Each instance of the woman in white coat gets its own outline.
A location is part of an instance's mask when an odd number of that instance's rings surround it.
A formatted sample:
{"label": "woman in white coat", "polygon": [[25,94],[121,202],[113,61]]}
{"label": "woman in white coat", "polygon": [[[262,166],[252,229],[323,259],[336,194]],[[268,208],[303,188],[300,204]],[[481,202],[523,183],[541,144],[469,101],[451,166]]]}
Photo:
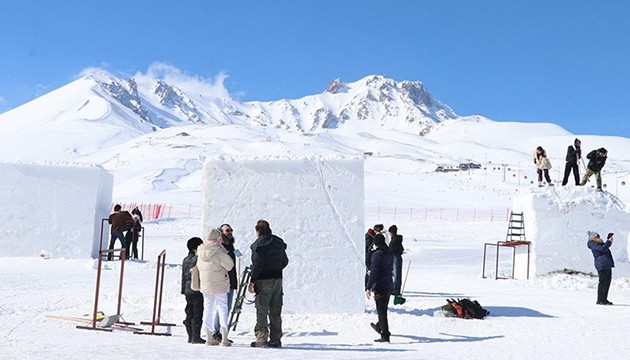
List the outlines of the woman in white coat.
{"label": "woman in white coat", "polygon": [[552,181],[549,175],[549,171],[552,167],[551,163],[547,157],[546,151],[539,145],[533,153],[534,158],[534,162],[536,166],[537,170],[538,180],[538,186],[541,187],[543,186],[542,179],[543,181],[543,173],[549,187],[553,185]]}
{"label": "woman in white coat", "polygon": [[[204,299],[204,324],[206,328],[207,336],[206,345],[216,345],[229,346],[228,333],[228,314],[227,293],[230,288],[228,272],[235,265],[226,250],[221,244],[220,236],[220,230],[212,228],[209,232],[205,239],[203,244],[198,247],[197,251],[198,257],[197,266],[199,270],[200,282],[200,291],[203,295]],[[222,341],[220,342],[212,338],[214,318],[218,312],[219,320],[221,329]]]}

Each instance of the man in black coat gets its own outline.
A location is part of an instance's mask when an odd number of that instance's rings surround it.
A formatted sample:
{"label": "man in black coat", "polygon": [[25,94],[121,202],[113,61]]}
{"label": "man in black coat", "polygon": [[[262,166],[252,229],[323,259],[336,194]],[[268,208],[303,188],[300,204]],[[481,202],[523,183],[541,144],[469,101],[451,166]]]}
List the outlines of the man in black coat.
{"label": "man in black coat", "polygon": [[373,249],[374,236],[381,232],[385,227],[381,224],[376,224],[373,228],[369,228],[365,235],[365,263],[366,267],[365,286],[365,290],[367,290],[368,273],[370,269],[370,265]]}
{"label": "man in black coat", "polygon": [[604,147],[592,151],[586,156],[589,161],[586,172],[580,184],[581,186],[585,185],[589,178],[594,174],[596,175],[597,190],[602,190],[602,182],[601,171],[605,164],[607,157],[607,151]]}
{"label": "man in black coat", "polygon": [[403,236],[397,233],[398,229],[396,225],[392,225],[388,230],[390,234],[390,238],[389,249],[392,254],[393,258],[393,286],[392,295],[401,295],[402,273],[402,255],[404,251],[404,248],[402,244],[403,240]]}
{"label": "man in black coat", "polygon": [[368,289],[365,296],[369,299],[373,296],[376,304],[376,308],[378,316],[378,324],[371,323],[372,328],[382,336],[374,342],[390,342],[390,334],[387,315],[389,301],[393,287],[392,273],[393,265],[393,257],[388,247],[385,242],[385,237],[381,234],[377,234],[374,238],[374,244],[375,250],[372,256],[370,271],[368,282]]}
{"label": "man in black coat", "polygon": [[251,343],[251,347],[268,347],[281,348],[282,322],[281,316],[283,291],[282,284],[283,269],[288,265],[288,258],[286,252],[287,244],[280,238],[272,234],[269,224],[266,220],[259,220],[255,227],[257,238],[255,242],[250,246],[252,262],[251,269],[251,278],[248,288],[249,293],[255,293],[256,321],[255,329],[256,341]]}
{"label": "man in black coat", "polygon": [[571,171],[573,171],[576,186],[580,186],[580,180],[578,162],[581,158],[581,141],[576,138],[574,142],[573,146],[568,146],[567,152],[565,160],[566,160],[564,175],[562,183],[562,186],[564,186],[568,183],[568,179],[570,175]]}
{"label": "man in black coat", "polygon": [[196,250],[203,242],[199,237],[194,237],[188,240],[187,245],[189,252],[187,256],[183,259],[182,266],[181,294],[185,295],[186,303],[185,312],[187,317],[183,322],[186,328],[188,336],[188,343],[201,344],[205,344],[206,341],[200,336],[203,321],[204,301],[203,296],[201,292],[192,290],[191,286],[192,278],[190,270],[196,265],[197,259]]}

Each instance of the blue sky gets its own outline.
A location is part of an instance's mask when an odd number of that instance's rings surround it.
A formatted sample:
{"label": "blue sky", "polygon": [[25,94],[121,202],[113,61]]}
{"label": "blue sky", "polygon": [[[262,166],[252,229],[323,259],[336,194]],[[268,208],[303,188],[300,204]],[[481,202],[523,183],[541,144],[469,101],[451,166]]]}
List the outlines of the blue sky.
{"label": "blue sky", "polygon": [[224,84],[233,96],[245,101],[295,98],[323,92],[329,80],[336,78],[351,82],[372,74],[382,74],[397,80],[421,80],[436,98],[449,105],[460,115],[480,114],[499,121],[553,122],[576,134],[630,136],[630,1],[585,1],[553,0],[508,1],[440,0],[379,1],[191,0],[170,1],[156,0],[67,0],[61,1],[5,0],[0,3],[0,112],[7,111],[71,81],[86,67],[103,67],[118,75],[147,70],[153,62],[167,63],[188,74],[211,79],[224,72],[227,76]]}

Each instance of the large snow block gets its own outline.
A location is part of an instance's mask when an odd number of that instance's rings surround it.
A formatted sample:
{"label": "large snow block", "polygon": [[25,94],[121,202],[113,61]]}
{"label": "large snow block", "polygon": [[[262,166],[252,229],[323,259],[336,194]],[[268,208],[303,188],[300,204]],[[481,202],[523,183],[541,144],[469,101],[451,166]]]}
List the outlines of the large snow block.
{"label": "large snow block", "polygon": [[293,313],[361,313],[365,309],[364,292],[364,190],[363,159],[325,159],[301,158],[288,160],[243,159],[228,159],[210,160],[205,163],[203,190],[203,234],[209,229],[228,222],[234,228],[237,248],[243,253],[241,270],[251,263],[251,253],[249,247],[256,238],[254,226],[260,218],[268,221],[274,234],[285,240],[290,263],[284,272],[284,310]]}
{"label": "large snow block", "polygon": [[[0,256],[38,256],[43,249],[53,257],[79,258],[96,257],[98,253],[102,219],[107,217],[111,208],[113,181],[113,176],[100,167],[84,167],[19,164],[0,164],[0,241]],[[104,231],[104,243],[109,237],[107,227]]]}
{"label": "large snow block", "polygon": [[532,242],[531,265],[531,274],[540,275],[559,270],[568,269],[586,272],[595,272],[593,257],[591,251],[587,247],[587,232],[591,230],[599,232],[604,240],[609,232],[615,233],[615,240],[611,249],[616,263],[628,262],[628,246],[627,239],[630,232],[630,213],[624,204],[614,195],[589,188],[562,187],[555,189],[546,189],[525,193],[515,198],[513,210],[518,212],[523,211],[524,215],[526,239]]}

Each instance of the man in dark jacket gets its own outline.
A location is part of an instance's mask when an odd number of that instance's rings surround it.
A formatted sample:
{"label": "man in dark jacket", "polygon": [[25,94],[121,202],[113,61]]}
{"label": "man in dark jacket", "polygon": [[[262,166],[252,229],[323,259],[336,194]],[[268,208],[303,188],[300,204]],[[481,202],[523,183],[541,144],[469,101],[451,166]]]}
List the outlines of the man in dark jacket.
{"label": "man in dark jacket", "polygon": [[[228,224],[224,224],[219,227],[223,247],[227,250],[230,257],[235,265],[228,273],[230,284],[230,288],[227,294],[228,315],[232,307],[233,298],[234,292],[238,286],[236,265],[235,246],[234,247],[235,240],[233,236],[233,228]],[[218,341],[222,341],[222,336],[220,332],[220,327],[219,316],[215,317],[213,338]]]}
{"label": "man in dark jacket", "polygon": [[282,276],[283,270],[288,264],[288,258],[286,252],[286,245],[282,239],[272,234],[269,224],[266,220],[259,220],[255,227],[257,239],[250,247],[252,260],[251,271],[251,279],[248,287],[249,293],[255,293],[256,321],[255,329],[256,341],[251,343],[251,347],[281,347],[282,327],[281,313],[283,300]]}
{"label": "man in dark jacket", "polygon": [[[131,214],[127,211],[121,211],[122,207],[118,203],[114,208],[114,213],[110,214],[108,219],[108,223],[111,224],[111,238],[109,246],[109,250],[112,250],[117,238],[121,243],[121,248],[126,248],[126,244],[125,231],[127,231],[132,227],[134,223]],[[107,257],[108,261],[112,261],[112,252],[109,252]]]}
{"label": "man in dark jacket", "polygon": [[396,225],[392,225],[388,230],[390,234],[390,238],[389,249],[392,254],[393,258],[393,286],[392,295],[401,295],[402,273],[402,255],[404,251],[404,248],[402,244],[403,239],[402,235],[397,234],[398,229]]}
{"label": "man in dark jacket", "polygon": [[365,263],[366,267],[365,286],[365,290],[367,290],[368,273],[370,269],[371,258],[373,251],[373,246],[374,236],[379,233],[381,233],[384,228],[383,224],[377,224],[372,228],[368,229],[365,235]]}
{"label": "man in dark jacket", "polygon": [[375,250],[372,256],[371,262],[370,273],[368,281],[368,289],[366,292],[366,296],[369,300],[373,294],[375,300],[378,317],[378,324],[371,323],[372,328],[382,336],[374,342],[389,342],[390,338],[390,334],[387,315],[389,299],[393,288],[392,272],[393,264],[393,258],[382,234],[377,234],[374,238],[374,244]]}
{"label": "man in dark jacket", "polygon": [[580,180],[578,162],[581,158],[581,141],[576,138],[574,142],[573,146],[568,146],[567,152],[565,160],[566,160],[564,175],[562,183],[562,186],[564,186],[568,183],[568,179],[570,175],[571,171],[573,171],[576,186],[579,186]]}
{"label": "man in dark jacket", "polygon": [[197,260],[196,249],[204,242],[198,237],[194,237],[188,240],[187,245],[189,252],[187,256],[183,259],[182,264],[181,294],[185,295],[186,303],[185,311],[186,315],[184,322],[188,336],[188,343],[201,344],[205,344],[206,340],[202,339],[200,335],[203,321],[204,301],[203,296],[201,292],[192,290],[191,286],[192,278],[190,270],[196,265]]}
{"label": "man in dark jacket", "polygon": [[586,172],[580,184],[582,186],[586,184],[591,175],[595,174],[596,176],[597,189],[602,191],[602,184],[601,171],[605,164],[607,157],[607,150],[603,147],[596,150],[591,151],[587,156],[589,161]]}
{"label": "man in dark jacket", "polygon": [[588,248],[591,249],[594,258],[594,262],[599,278],[597,298],[596,304],[601,305],[612,305],[614,304],[607,299],[612,276],[612,269],[614,266],[614,260],[610,248],[614,239],[613,238],[614,233],[609,233],[606,242],[603,241],[598,233],[590,230],[587,235],[589,236],[587,244]]}

